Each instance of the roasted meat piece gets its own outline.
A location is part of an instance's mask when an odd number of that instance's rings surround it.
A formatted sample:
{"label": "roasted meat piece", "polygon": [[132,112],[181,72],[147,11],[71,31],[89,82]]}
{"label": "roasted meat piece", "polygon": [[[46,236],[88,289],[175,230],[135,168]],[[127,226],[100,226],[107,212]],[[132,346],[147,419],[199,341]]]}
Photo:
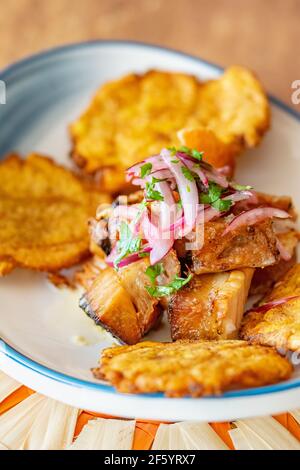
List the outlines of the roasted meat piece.
{"label": "roasted meat piece", "polygon": [[160,307],[158,304],[158,300],[150,296],[146,288],[149,284],[149,279],[145,273],[146,270],[149,265],[148,259],[144,259],[131,264],[119,270],[118,274],[121,284],[129,295],[137,313],[137,319],[141,335],[144,336],[157,322],[161,313]]}
{"label": "roasted meat piece", "polygon": [[280,255],[277,246],[276,236],[272,227],[272,221],[268,220],[249,226],[241,226],[236,230],[223,234],[227,225],[225,219],[221,218],[214,221],[209,222],[204,225],[203,240],[203,244],[202,248],[191,251],[190,255],[192,262],[192,270],[197,274],[212,273],[238,269],[246,267],[259,268],[263,268],[274,264],[279,261]]}
{"label": "roasted meat piece", "polygon": [[232,338],[236,338],[244,310],[250,284],[254,270],[250,268],[247,269],[213,274],[195,275],[190,283],[173,295],[170,301],[168,312],[171,329],[172,339],[176,341],[180,339],[198,340],[201,339],[210,340]]}
{"label": "roasted meat piece", "polygon": [[137,313],[129,295],[121,284],[118,276],[112,268],[107,268],[98,275],[90,287],[83,296],[80,301],[80,307],[98,324],[102,326],[114,336],[123,342],[129,344],[136,344],[141,338],[141,331],[138,322]]}
{"label": "roasted meat piece", "polygon": [[[134,344],[140,340],[151,328],[155,327],[161,317],[162,309],[160,302],[149,294],[146,287],[150,285],[149,277],[145,274],[146,270],[149,265],[149,260],[145,258],[120,269],[116,271],[112,268],[108,267],[101,271],[101,264],[95,265],[96,264],[87,265],[87,269],[85,269],[78,278],[87,289],[81,300],[80,305],[87,314],[98,324],[100,324],[123,342],[129,344]],[[175,261],[176,255],[171,251],[164,261],[168,270],[174,269],[176,265]],[[89,277],[92,279],[91,283]]]}

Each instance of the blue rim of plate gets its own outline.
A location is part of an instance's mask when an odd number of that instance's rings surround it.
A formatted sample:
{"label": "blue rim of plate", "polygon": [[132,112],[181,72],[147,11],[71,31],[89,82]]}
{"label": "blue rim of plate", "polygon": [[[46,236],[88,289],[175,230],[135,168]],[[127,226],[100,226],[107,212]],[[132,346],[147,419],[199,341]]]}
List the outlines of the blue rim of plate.
{"label": "blue rim of plate", "polygon": [[[97,40],[71,44],[65,46],[49,49],[43,52],[36,54],[12,64],[0,72],[0,80],[5,80],[12,73],[26,65],[31,64],[41,59],[46,58],[77,49],[78,50],[91,47],[106,46],[131,46],[141,48],[146,48],[162,52],[174,54],[199,64],[205,65],[212,70],[219,72],[223,71],[223,68],[213,63],[175,49],[163,47],[158,45],[134,41],[124,40]],[[42,365],[19,352],[0,338],[0,352],[4,353],[7,357],[26,368],[52,380],[72,386],[102,391],[108,393],[119,394],[111,385],[100,383],[96,383],[76,378],[54,370]],[[273,385],[243,390],[239,390],[225,393],[219,397],[205,397],[213,400],[220,398],[237,398],[281,392],[300,387],[300,378]],[[300,113],[290,107],[273,96],[269,94],[270,101],[276,106],[295,118],[300,122]],[[161,398],[165,399],[163,393],[152,393],[154,394],[135,395],[136,398]],[[185,400],[191,398],[182,398]]]}

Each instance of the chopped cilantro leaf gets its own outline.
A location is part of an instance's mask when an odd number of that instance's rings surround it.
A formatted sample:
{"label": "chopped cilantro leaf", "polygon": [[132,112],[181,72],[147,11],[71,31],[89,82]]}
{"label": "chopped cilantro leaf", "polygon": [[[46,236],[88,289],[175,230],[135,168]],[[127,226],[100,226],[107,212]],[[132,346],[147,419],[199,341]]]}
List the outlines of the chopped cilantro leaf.
{"label": "chopped cilantro leaf", "polygon": [[116,269],[121,260],[130,254],[140,251],[142,239],[138,237],[134,237],[132,233],[128,224],[123,221],[120,225],[119,234],[120,232],[120,238],[117,244],[118,256],[114,263]]}
{"label": "chopped cilantro leaf", "polygon": [[232,204],[233,203],[229,200],[225,200],[219,199],[216,201],[215,201],[211,204],[213,208],[221,212],[223,212],[229,210]]}
{"label": "chopped cilantro leaf", "polygon": [[139,258],[144,258],[149,256],[149,253],[147,252],[142,252],[138,254]]}
{"label": "chopped cilantro leaf", "polygon": [[155,283],[156,278],[164,272],[164,268],[162,263],[157,263],[156,265],[150,266],[146,269],[145,273],[149,278],[153,286]]}
{"label": "chopped cilantro leaf", "polygon": [[210,204],[218,200],[220,197],[223,191],[223,190],[220,186],[215,183],[211,183],[210,181],[208,191],[207,193],[202,193],[200,197],[200,202],[204,204]]}
{"label": "chopped cilantro leaf", "polygon": [[208,192],[206,193],[202,193],[200,196],[200,202],[204,204],[210,204],[212,207],[221,212],[228,211],[232,204],[231,200],[227,200],[221,199],[221,196],[224,191],[224,189],[220,186],[215,183],[210,182],[209,185]]}
{"label": "chopped cilantro leaf", "polygon": [[180,162],[180,160],[176,159],[172,160],[171,161],[171,162],[176,164]]}
{"label": "chopped cilantro leaf", "polygon": [[249,190],[253,189],[253,187],[248,185],[241,185],[234,182],[230,182],[230,186],[234,189],[238,191]]}
{"label": "chopped cilantro leaf", "polygon": [[168,149],[173,157],[174,156],[175,156],[177,152],[177,151],[176,147],[172,146],[174,147],[168,147]]}
{"label": "chopped cilantro leaf", "polygon": [[149,175],[152,169],[152,165],[149,161],[149,163],[144,163],[146,164],[142,165],[141,170],[141,178],[144,178]]}
{"label": "chopped cilantro leaf", "polygon": [[154,177],[152,177],[152,183],[158,183],[164,181],[165,181],[165,179],[161,179]]}
{"label": "chopped cilantro leaf", "polygon": [[183,174],[187,180],[192,182],[196,180],[195,179],[192,172],[187,168],[188,167],[183,166],[181,168]]}
{"label": "chopped cilantro leaf", "polygon": [[157,190],[155,188],[155,184],[160,181],[153,177],[151,182],[146,182],[146,196],[147,200],[150,200],[163,201],[164,199],[163,195]]}
{"label": "chopped cilantro leaf", "polygon": [[210,196],[208,194],[204,193],[203,192],[200,196],[200,202],[203,204],[210,204],[211,202]]}
{"label": "chopped cilantro leaf", "polygon": [[177,149],[176,147],[169,147],[168,149],[173,157],[174,156],[179,152],[184,153],[186,153],[185,154],[198,160],[201,161],[204,153],[205,152],[201,152],[196,149],[190,149],[190,148],[186,146],[182,146]]}
{"label": "chopped cilantro leaf", "polygon": [[186,154],[191,156],[191,149],[186,146],[182,146],[179,148],[179,152],[181,152],[186,153]]}
{"label": "chopped cilantro leaf", "polygon": [[157,297],[157,298],[171,295],[182,288],[185,285],[191,280],[192,276],[192,274],[191,274],[186,278],[182,278],[176,275],[174,279],[168,284],[164,286],[146,286],[146,288],[149,294],[153,297]]}
{"label": "chopped cilantro leaf", "polygon": [[193,148],[191,152],[192,156],[193,157],[198,160],[201,161],[203,156],[204,152],[199,152],[198,150],[194,149]]}

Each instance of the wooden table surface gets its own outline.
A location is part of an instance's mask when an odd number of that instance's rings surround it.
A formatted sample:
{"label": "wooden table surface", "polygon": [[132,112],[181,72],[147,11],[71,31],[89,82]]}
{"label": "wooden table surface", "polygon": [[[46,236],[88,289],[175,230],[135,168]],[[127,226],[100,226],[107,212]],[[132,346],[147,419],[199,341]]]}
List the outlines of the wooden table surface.
{"label": "wooden table surface", "polygon": [[[43,49],[72,42],[102,38],[130,39],[155,43],[183,50],[224,66],[236,63],[248,66],[257,72],[268,90],[291,105],[291,85],[293,81],[300,78],[300,0],[8,0],[2,2],[0,20],[0,67],[6,66],[13,61]],[[295,108],[300,110],[300,104]]]}

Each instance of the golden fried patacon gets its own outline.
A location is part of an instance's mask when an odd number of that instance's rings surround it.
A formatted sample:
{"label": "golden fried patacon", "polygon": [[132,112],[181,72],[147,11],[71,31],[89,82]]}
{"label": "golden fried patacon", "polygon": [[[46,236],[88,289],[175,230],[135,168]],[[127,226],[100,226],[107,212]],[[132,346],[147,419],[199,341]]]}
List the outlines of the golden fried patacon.
{"label": "golden fried patacon", "polygon": [[272,384],[290,378],[292,371],[292,367],[288,360],[280,356],[276,351],[271,348],[254,345],[250,345],[243,341],[233,340],[223,341],[204,342],[178,341],[174,343],[143,342],[131,347],[120,347],[110,348],[103,351],[99,369],[94,369],[94,376],[109,381],[118,391],[128,393],[146,393],[163,392],[166,396],[173,397],[217,395],[230,390],[262,386]]}
{"label": "golden fried patacon", "polygon": [[246,269],[212,274],[194,275],[190,282],[172,296],[169,304],[168,313],[171,329],[172,339],[176,341],[180,339],[199,340],[210,340],[236,338],[240,327],[241,320],[243,315],[251,281],[254,270],[250,268]]}
{"label": "golden fried patacon", "polygon": [[203,152],[203,159],[207,161],[216,168],[228,167],[228,174],[232,175],[234,173],[236,157],[241,152],[242,146],[240,140],[226,142],[216,135],[214,131],[208,128],[198,126],[197,128],[183,129],[178,132],[178,138],[181,144],[190,148],[199,150],[199,151]]}
{"label": "golden fried patacon", "polygon": [[0,277],[9,274],[15,268],[16,264],[12,261],[9,259],[2,259],[0,262]]}
{"label": "golden fried patacon", "polygon": [[300,264],[296,264],[275,286],[271,292],[265,299],[265,303],[255,309],[248,312],[244,317],[240,334],[241,338],[245,339],[253,343],[274,346],[285,350],[300,351]]}
{"label": "golden fried patacon", "polygon": [[266,298],[265,301],[268,302],[287,297],[292,296],[296,296],[300,295],[300,263],[298,263],[290,269],[283,278],[278,281],[271,292]]}
{"label": "golden fried patacon", "polygon": [[72,266],[87,257],[89,253],[88,218],[92,216],[100,202],[109,201],[109,197],[101,193],[89,184],[80,179],[70,171],[56,164],[51,159],[33,154],[23,160],[17,155],[11,155],[0,163],[0,212],[1,216],[0,233],[0,274],[6,274],[17,266],[38,270],[53,272]]}
{"label": "golden fried patacon", "polygon": [[269,106],[267,98],[259,82],[251,72],[242,67],[235,66],[228,69],[219,79],[201,82],[195,77],[181,73],[170,73],[159,71],[150,71],[142,75],[132,74],[106,84],[100,88],[89,107],[80,118],[71,125],[71,135],[73,142],[72,155],[77,164],[88,173],[98,174],[102,188],[115,192],[124,187],[124,169],[152,154],[156,154],[163,148],[183,142],[205,152],[204,158],[218,167],[226,165],[234,166],[234,157],[246,147],[256,146],[269,126]]}

